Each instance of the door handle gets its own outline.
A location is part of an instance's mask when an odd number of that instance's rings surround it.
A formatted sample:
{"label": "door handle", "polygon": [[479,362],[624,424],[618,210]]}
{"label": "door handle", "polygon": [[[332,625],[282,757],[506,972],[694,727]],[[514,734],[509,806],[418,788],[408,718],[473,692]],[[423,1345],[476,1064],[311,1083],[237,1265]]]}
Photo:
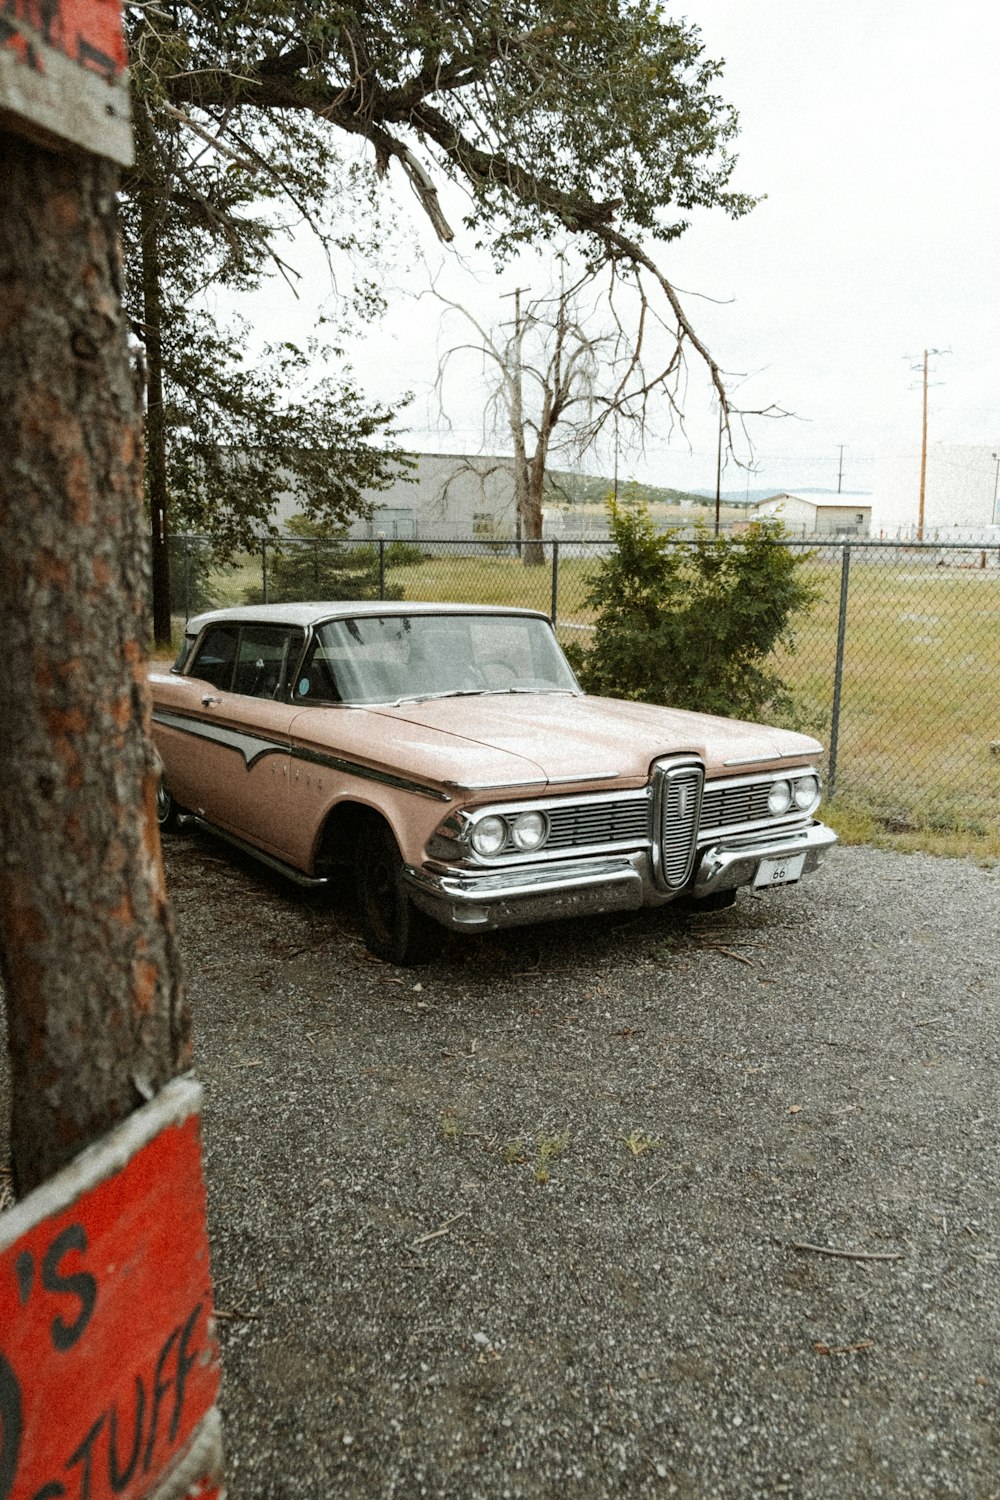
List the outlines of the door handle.
{"label": "door handle", "polygon": [[209,694],[205,694],[201,700],[203,706],[207,707],[214,704],[220,704],[222,700],[220,697]]}

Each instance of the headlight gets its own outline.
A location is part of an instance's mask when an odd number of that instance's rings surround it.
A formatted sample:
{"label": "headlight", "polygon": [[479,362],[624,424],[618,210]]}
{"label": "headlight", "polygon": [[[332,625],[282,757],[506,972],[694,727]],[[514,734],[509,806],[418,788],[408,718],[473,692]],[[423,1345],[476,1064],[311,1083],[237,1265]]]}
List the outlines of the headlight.
{"label": "headlight", "polygon": [[818,799],[819,791],[818,779],[814,776],[805,776],[796,781],[794,787],[794,798],[796,806],[802,810],[807,810],[813,807]]}
{"label": "headlight", "polygon": [[515,846],[521,851],[532,852],[541,847],[547,836],[547,820],[541,812],[525,812],[515,816],[510,825],[510,835]]}
{"label": "headlight", "polygon": [[477,822],[471,834],[471,844],[477,854],[489,858],[499,854],[507,842],[508,830],[506,821],[500,816],[490,815]]}
{"label": "headlight", "polygon": [[788,811],[792,803],[793,794],[790,783],[785,780],[778,780],[771,787],[768,798],[768,811],[773,816],[779,816]]}

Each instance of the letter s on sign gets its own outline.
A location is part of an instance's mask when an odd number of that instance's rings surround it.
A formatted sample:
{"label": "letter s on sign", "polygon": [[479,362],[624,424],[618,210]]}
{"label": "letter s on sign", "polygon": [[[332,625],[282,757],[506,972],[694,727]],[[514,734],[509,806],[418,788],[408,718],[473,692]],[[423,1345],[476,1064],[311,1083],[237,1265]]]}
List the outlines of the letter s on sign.
{"label": "letter s on sign", "polygon": [[69,1275],[62,1274],[59,1263],[63,1256],[73,1249],[84,1253],[88,1247],[85,1233],[81,1224],[71,1224],[52,1241],[45,1254],[42,1267],[42,1284],[45,1290],[57,1294],[72,1294],[80,1300],[80,1310],[74,1322],[67,1325],[60,1316],[54,1319],[51,1328],[53,1346],[60,1352],[65,1352],[77,1342],[90,1319],[96,1302],[97,1286],[95,1278],[89,1272],[79,1271]]}
{"label": "letter s on sign", "polygon": [[0,1352],[0,1500],[6,1500],[11,1493],[18,1463],[22,1434],[22,1404],[19,1382],[5,1357]]}

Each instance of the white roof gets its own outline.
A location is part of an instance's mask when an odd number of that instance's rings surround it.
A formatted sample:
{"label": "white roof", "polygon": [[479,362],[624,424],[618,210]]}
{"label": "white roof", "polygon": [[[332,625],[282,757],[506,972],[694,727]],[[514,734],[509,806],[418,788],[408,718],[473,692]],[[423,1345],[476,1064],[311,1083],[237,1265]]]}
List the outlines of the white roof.
{"label": "white roof", "polygon": [[293,625],[305,629],[331,619],[365,616],[456,615],[510,615],[533,616],[548,619],[541,611],[515,607],[444,602],[366,600],[245,605],[206,611],[188,620],[185,629],[187,635],[198,633],[206,624],[225,621]]}

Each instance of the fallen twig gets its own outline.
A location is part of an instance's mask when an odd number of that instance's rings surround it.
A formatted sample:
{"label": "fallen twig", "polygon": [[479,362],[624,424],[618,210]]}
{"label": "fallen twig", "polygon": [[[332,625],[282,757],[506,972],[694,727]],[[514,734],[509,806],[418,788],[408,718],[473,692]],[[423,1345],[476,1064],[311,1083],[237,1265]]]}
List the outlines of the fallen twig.
{"label": "fallen twig", "polygon": [[851,1354],[868,1350],[874,1346],[874,1340],[865,1340],[850,1345],[830,1346],[820,1342],[814,1343],[813,1347],[816,1352],[826,1356]]}
{"label": "fallen twig", "polygon": [[707,945],[710,949],[745,965],[753,967],[754,965],[753,960],[730,949],[717,944]]}
{"label": "fallen twig", "polygon": [[250,1312],[242,1308],[222,1309],[215,1307],[214,1312],[214,1317],[219,1320],[228,1321],[242,1321],[259,1320],[263,1314]]}
{"label": "fallen twig", "polygon": [[469,1211],[463,1211],[446,1221],[437,1229],[413,1240],[410,1244],[412,1248],[423,1244],[447,1234],[451,1226],[458,1221],[468,1216]]}
{"label": "fallen twig", "polygon": [[810,1252],[840,1258],[863,1261],[892,1261],[904,1259],[902,1252],[874,1252],[854,1251],[817,1245],[804,1242],[791,1242],[787,1248],[802,1252]]}
{"label": "fallen twig", "polygon": [[950,1018],[952,1017],[952,1013],[949,1012],[918,1021],[913,1024],[917,1027],[925,1027]]}

